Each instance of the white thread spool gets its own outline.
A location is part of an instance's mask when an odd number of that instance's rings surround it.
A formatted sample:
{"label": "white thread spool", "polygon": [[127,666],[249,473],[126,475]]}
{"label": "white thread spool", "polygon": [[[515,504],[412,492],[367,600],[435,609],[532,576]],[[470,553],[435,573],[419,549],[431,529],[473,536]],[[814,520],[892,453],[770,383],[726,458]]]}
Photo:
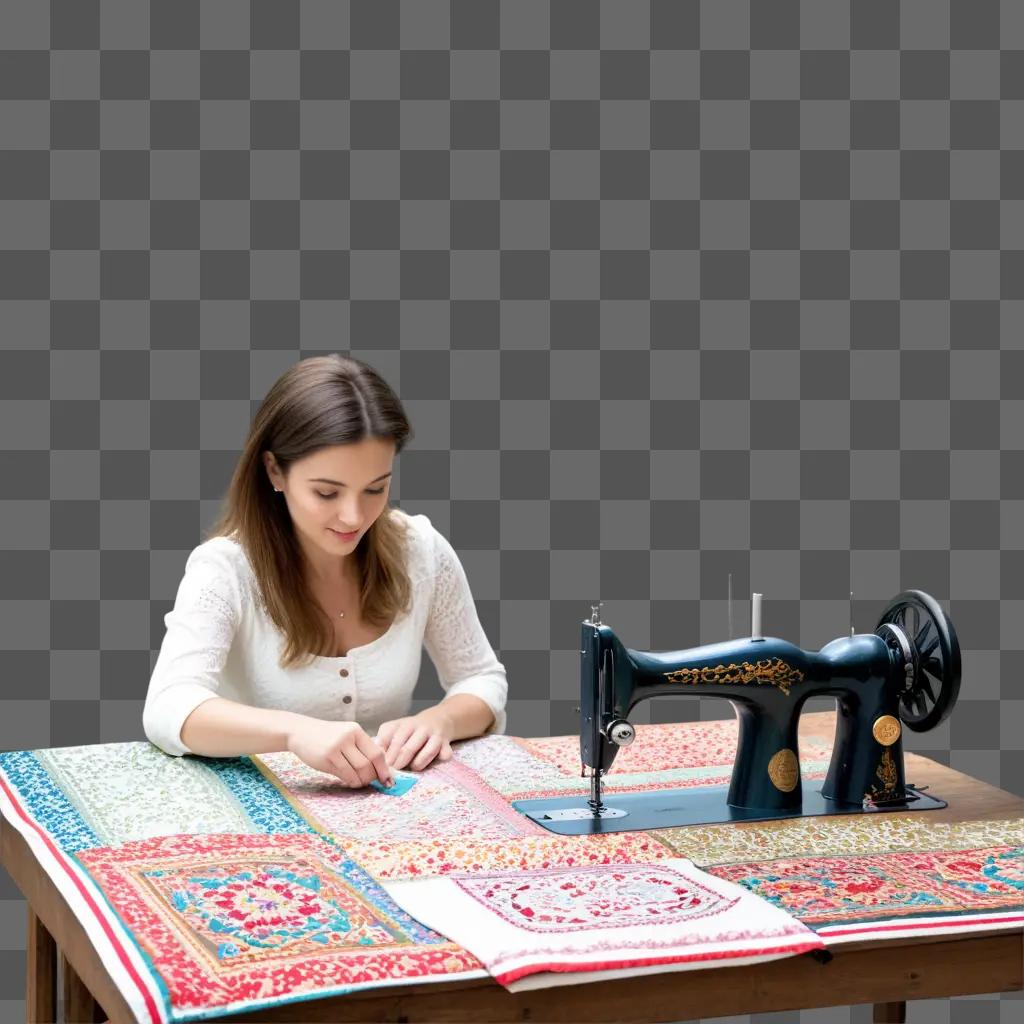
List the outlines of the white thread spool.
{"label": "white thread spool", "polygon": [[752,616],[751,639],[761,639],[761,607],[762,593],[753,593],[751,610]]}

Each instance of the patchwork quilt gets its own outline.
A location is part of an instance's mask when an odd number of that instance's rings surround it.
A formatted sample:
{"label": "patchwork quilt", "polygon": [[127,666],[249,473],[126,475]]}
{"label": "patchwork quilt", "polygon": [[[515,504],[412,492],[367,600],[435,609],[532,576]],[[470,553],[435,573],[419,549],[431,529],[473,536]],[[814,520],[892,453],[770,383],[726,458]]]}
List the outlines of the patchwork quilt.
{"label": "patchwork quilt", "polygon": [[[433,765],[393,794],[369,787],[354,791],[285,752],[236,758],[171,757],[145,741],[0,752],[0,813],[21,835],[70,906],[139,1022],[182,1021],[389,986],[491,977],[510,990],[579,983],[617,976],[750,963],[824,949],[834,943],[884,935],[1005,929],[1024,927],[1024,820],[938,824],[925,813],[814,818],[569,837],[554,835],[510,807],[517,799],[590,792],[578,766],[578,738],[486,736],[457,744],[452,761]],[[735,754],[736,721],[639,726],[636,743],[621,752],[604,787],[610,793],[726,784]],[[805,779],[824,778],[828,745],[809,744],[799,751]]]}

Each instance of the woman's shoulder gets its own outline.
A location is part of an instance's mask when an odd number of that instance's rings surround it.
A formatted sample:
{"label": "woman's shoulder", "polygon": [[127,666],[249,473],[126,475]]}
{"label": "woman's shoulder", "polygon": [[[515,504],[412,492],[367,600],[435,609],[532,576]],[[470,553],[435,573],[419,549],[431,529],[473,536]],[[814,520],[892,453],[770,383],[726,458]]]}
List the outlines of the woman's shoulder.
{"label": "woman's shoulder", "polygon": [[207,539],[193,548],[186,561],[185,568],[186,573],[194,566],[200,566],[228,580],[245,581],[252,575],[251,565],[240,541],[233,535],[217,535]]}
{"label": "woman's shoulder", "polygon": [[412,581],[434,576],[436,572],[437,549],[439,533],[428,516],[422,513],[411,514],[397,507],[391,507],[391,513],[399,524],[405,527],[407,570]]}
{"label": "woman's shoulder", "polygon": [[194,548],[190,557],[205,558],[226,559],[236,562],[240,556],[244,557],[244,550],[236,534],[226,535],[222,534],[209,537]]}

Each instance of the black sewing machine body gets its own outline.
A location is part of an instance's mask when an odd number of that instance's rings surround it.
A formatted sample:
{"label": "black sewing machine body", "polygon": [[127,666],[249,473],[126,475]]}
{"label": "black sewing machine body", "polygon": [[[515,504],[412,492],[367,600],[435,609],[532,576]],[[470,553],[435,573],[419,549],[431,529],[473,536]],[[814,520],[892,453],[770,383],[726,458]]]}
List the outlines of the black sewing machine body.
{"label": "black sewing machine body", "polygon": [[[516,801],[513,806],[553,831],[574,834],[734,820],[885,810],[922,810],[946,805],[905,783],[902,737],[904,724],[918,732],[933,728],[949,714],[960,688],[960,650],[953,626],[936,601],[920,591],[906,591],[889,602],[874,633],[841,637],[810,653],[780,638],[756,636],[668,652],[639,651],[624,646],[611,628],[594,618],[581,624],[580,749],[584,775],[591,773],[591,796]],[[601,798],[601,781],[615,760],[619,747],[632,743],[636,731],[627,719],[631,710],[648,697],[693,694],[729,699],[739,720],[737,752],[729,786],[611,795],[607,806]],[[811,696],[835,696],[837,703],[837,725],[830,765],[821,787],[805,785],[800,774],[798,727],[802,707]]]}
{"label": "black sewing machine body", "polygon": [[[739,727],[737,754],[727,802],[735,807],[780,809],[798,807],[801,801],[797,733],[802,706],[809,697],[831,695],[838,698],[837,737],[823,794],[839,803],[861,805],[865,796],[879,803],[903,794],[904,783],[901,735],[897,717],[899,694],[889,683],[894,669],[893,652],[878,635],[860,635],[834,640],[815,654],[775,637],[717,643],[677,652],[653,653],[625,648],[608,625],[582,624],[582,673],[589,678],[595,670],[605,674],[605,685],[586,687],[586,697],[581,693],[581,758],[584,764],[609,770],[619,749],[595,723],[627,719],[632,708],[648,697],[693,693],[731,700],[738,714]],[[889,726],[882,743],[872,733],[873,724],[881,719]]]}

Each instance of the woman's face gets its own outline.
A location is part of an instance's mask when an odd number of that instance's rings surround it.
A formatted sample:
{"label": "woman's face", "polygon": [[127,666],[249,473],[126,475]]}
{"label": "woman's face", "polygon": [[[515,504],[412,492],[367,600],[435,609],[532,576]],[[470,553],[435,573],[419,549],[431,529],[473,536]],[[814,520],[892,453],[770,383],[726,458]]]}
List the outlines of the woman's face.
{"label": "woman's face", "polygon": [[273,485],[282,489],[296,532],[313,545],[313,551],[321,554],[321,566],[328,566],[332,559],[352,552],[375,520],[387,506],[395,448],[392,440],[366,439],[360,442],[323,449],[293,464],[285,479],[267,452],[264,456]]}

